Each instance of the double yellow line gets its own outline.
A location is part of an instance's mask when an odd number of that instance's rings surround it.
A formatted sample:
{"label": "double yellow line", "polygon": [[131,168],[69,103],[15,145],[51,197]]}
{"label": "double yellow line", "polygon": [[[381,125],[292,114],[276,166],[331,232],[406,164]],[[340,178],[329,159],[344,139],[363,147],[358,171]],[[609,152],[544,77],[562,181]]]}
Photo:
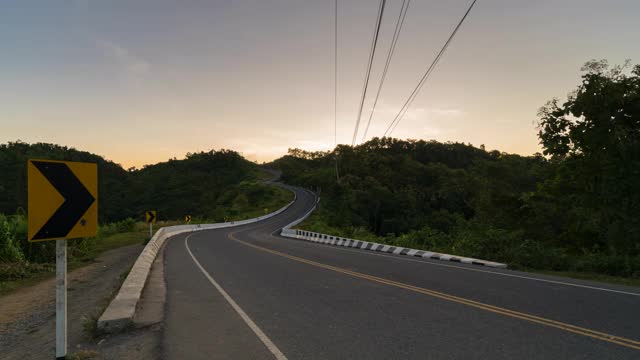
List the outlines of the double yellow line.
{"label": "double yellow line", "polygon": [[255,249],[293,260],[299,262],[359,278],[404,289],[469,306],[487,311],[559,329],[573,333],[620,345],[631,349],[640,350],[640,341],[625,338],[553,320],[499,307],[452,295],[407,284],[349,270],[309,260],[284,253],[246,242],[235,237],[235,233],[233,232],[228,234],[228,238],[235,241]]}

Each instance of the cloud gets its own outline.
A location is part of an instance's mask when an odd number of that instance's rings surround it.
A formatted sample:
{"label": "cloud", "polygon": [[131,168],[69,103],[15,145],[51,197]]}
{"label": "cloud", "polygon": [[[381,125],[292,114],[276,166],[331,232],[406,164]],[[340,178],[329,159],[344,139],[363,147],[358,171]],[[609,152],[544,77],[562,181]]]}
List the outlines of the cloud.
{"label": "cloud", "polygon": [[430,114],[442,116],[448,116],[455,117],[460,116],[465,114],[462,110],[458,109],[441,109],[436,108],[432,109],[427,110]]}
{"label": "cloud", "polygon": [[140,82],[150,70],[151,66],[147,61],[133,54],[128,50],[122,46],[114,42],[106,40],[97,40],[96,45],[103,53],[108,58],[112,60],[120,69],[126,78],[135,82]]}
{"label": "cloud", "polygon": [[[401,122],[392,133],[392,136],[403,138],[421,138],[425,137],[432,138],[452,131],[451,120],[464,116],[466,113],[461,109],[445,107],[410,107],[403,117]],[[384,134],[392,120],[394,119],[400,109],[400,104],[394,106],[385,103],[381,103],[376,107],[376,111],[368,133],[367,134],[367,139]],[[362,139],[360,134],[358,140]]]}
{"label": "cloud", "polygon": [[[464,110],[453,108],[445,108],[427,107],[428,108],[419,107],[421,108],[409,107],[402,119],[415,120],[425,119],[430,116],[445,117],[457,117],[465,114]],[[376,114],[385,117],[391,116],[391,119],[395,117],[400,109],[400,106],[393,106],[386,104],[377,105]]]}

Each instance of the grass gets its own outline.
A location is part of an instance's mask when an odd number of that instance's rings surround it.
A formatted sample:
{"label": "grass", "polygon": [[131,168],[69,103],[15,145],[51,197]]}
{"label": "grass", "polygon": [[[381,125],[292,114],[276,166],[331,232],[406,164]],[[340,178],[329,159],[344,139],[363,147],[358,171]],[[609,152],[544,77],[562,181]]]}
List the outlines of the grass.
{"label": "grass", "polygon": [[84,335],[90,340],[94,340],[103,334],[98,328],[97,323],[100,317],[104,312],[110,303],[117,294],[119,290],[122,283],[123,283],[130,271],[130,268],[129,270],[120,274],[118,281],[119,285],[115,287],[111,294],[107,298],[103,299],[97,309],[89,315],[82,318],[82,326]]}
{"label": "grass", "polygon": [[102,253],[106,251],[130,245],[141,244],[145,241],[148,236],[148,231],[135,231],[129,232],[119,233],[107,236],[101,239],[97,239],[94,246],[92,246],[88,252],[79,258],[71,258],[69,262],[69,270],[72,270],[92,261]]}
{"label": "grass", "polygon": [[239,209],[238,213],[233,220],[243,220],[262,216],[275,211],[283,207],[292,201],[293,201],[294,195],[292,192],[283,188],[275,186],[269,186],[272,193],[267,199],[261,202],[259,206],[250,206],[246,208]]}
{"label": "grass", "polygon": [[273,178],[273,174],[272,173],[261,168],[259,168],[256,172],[255,176],[260,180],[265,181],[271,180]]}
{"label": "grass", "polygon": [[[97,258],[103,252],[125,246],[136,244],[142,244],[148,236],[148,232],[140,231],[134,231],[109,235],[95,240],[95,245],[91,247],[89,251],[78,258],[70,258],[68,264],[68,272],[83,266]],[[0,281],[0,296],[8,294],[21,288],[27,287],[55,276],[55,264],[3,264],[6,266],[12,266],[21,268],[23,272],[22,276],[14,280]],[[36,266],[40,269],[35,270],[30,268]]]}

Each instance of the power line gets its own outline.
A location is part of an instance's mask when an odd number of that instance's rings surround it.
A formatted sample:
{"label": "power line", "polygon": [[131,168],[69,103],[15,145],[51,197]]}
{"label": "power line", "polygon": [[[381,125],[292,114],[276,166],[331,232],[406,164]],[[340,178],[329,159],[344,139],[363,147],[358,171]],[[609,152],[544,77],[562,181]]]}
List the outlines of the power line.
{"label": "power line", "polygon": [[[334,152],[337,145],[337,93],[338,89],[337,80],[337,75],[338,43],[338,0],[335,0],[334,7]],[[336,153],[335,160],[335,164],[336,180],[338,183],[340,179],[339,177],[338,158]]]}
{"label": "power line", "polygon": [[337,144],[337,84],[337,64],[338,54],[337,56],[338,48],[338,0],[335,0],[334,9],[334,148]]}
{"label": "power line", "polygon": [[371,70],[376,48],[381,24],[381,20],[383,16],[386,0],[381,0],[378,13],[374,34],[372,42],[367,70],[363,88],[361,102],[352,140],[352,146],[356,145],[355,144],[360,122],[365,98],[368,86]]}
{"label": "power line", "polygon": [[462,24],[475,4],[477,0],[473,0],[473,1],[451,34],[421,79],[392,122],[390,123],[383,136],[390,136],[393,131],[406,113],[411,104],[423,86],[433,70],[439,61]]}
{"label": "power line", "polygon": [[370,115],[361,141],[364,142],[366,138],[379,97],[382,89],[393,54],[395,50],[396,44],[404,22],[409,5],[411,0],[403,0],[398,19],[396,22],[394,33],[387,57],[385,65],[378,89],[376,95]]}

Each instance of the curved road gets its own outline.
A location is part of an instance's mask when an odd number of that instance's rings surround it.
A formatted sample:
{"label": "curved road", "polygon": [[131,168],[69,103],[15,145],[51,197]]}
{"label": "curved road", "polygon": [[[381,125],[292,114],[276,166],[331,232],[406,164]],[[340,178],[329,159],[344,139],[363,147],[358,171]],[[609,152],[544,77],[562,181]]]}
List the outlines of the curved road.
{"label": "curved road", "polygon": [[293,187],[298,200],[286,211],[268,220],[240,227],[198,232],[171,238],[165,251],[167,298],[162,351],[168,359],[640,359],[640,289],[474,266],[328,246],[278,236],[277,231],[306,212],[314,202],[313,194]]}

